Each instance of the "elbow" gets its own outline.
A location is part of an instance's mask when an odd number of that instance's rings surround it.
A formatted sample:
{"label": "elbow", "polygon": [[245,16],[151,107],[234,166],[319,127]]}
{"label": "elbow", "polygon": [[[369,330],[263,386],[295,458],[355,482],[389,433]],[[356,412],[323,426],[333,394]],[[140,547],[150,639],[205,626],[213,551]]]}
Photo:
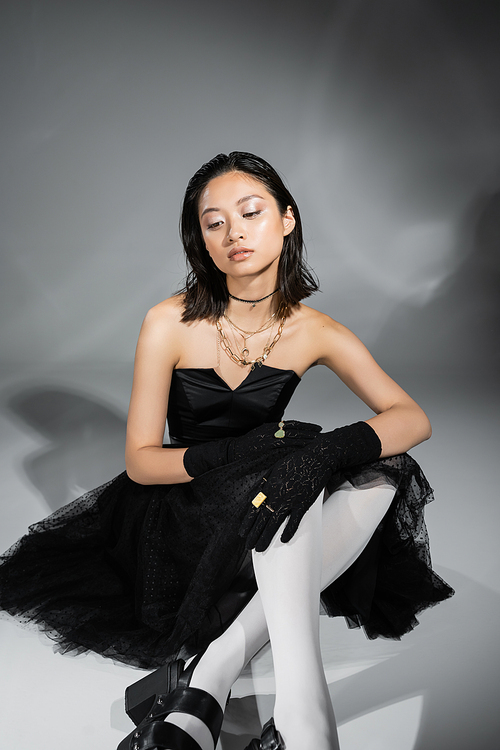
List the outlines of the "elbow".
{"label": "elbow", "polygon": [[126,461],[126,472],[129,478],[134,482],[138,484],[147,484],[141,474],[140,470],[138,470],[136,466],[133,465],[133,462]]}
{"label": "elbow", "polygon": [[136,454],[131,455],[126,452],[125,461],[126,472],[129,478],[135,483],[143,485],[148,485],[153,483],[147,475],[147,474],[141,466],[141,464]]}
{"label": "elbow", "polygon": [[141,475],[139,471],[138,473],[134,468],[131,468],[127,466],[126,469],[127,476],[135,483],[139,484],[144,485],[148,484]]}
{"label": "elbow", "polygon": [[134,482],[141,485],[147,485],[156,484],[156,482],[152,481],[150,477],[147,476],[135,467],[133,468],[126,466],[126,472],[129,478]]}
{"label": "elbow", "polygon": [[432,435],[432,427],[429,419],[426,414],[422,412],[423,419],[422,420],[422,442],[429,440]]}
{"label": "elbow", "polygon": [[408,431],[407,435],[409,442],[409,447],[414,447],[428,440],[432,434],[432,429],[430,421],[425,412],[419,407],[412,410],[411,420],[407,422]]}

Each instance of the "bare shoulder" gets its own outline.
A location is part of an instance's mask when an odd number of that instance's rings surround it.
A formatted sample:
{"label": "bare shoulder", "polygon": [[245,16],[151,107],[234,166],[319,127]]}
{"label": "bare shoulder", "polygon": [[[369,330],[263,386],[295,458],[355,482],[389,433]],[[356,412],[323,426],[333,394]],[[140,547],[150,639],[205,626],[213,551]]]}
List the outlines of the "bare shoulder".
{"label": "bare shoulder", "polygon": [[326,337],[331,343],[332,340],[353,337],[354,335],[348,328],[324,313],[301,303],[295,310],[292,319],[297,326],[309,336],[312,335],[316,338]]}
{"label": "bare shoulder", "polygon": [[341,326],[336,321],[326,314],[306,305],[302,303],[294,309],[293,315],[302,324],[308,325],[309,327],[318,329],[332,325],[337,326]]}
{"label": "bare shoulder", "polygon": [[183,311],[183,300],[181,295],[175,295],[161,302],[149,309],[144,319],[143,326],[150,328],[170,329],[181,325],[181,319]]}
{"label": "bare shoulder", "polygon": [[147,313],[142,324],[139,340],[148,340],[154,342],[168,342],[170,347],[175,347],[181,341],[186,328],[186,324],[182,322],[183,306],[183,301],[182,296],[176,295],[165,300],[152,307]]}
{"label": "bare shoulder", "polygon": [[336,371],[347,358],[351,358],[357,351],[366,351],[364,345],[350,329],[328,315],[302,304],[295,309],[291,319],[293,323],[294,337],[301,341],[301,350],[307,352],[307,358],[310,366],[319,364],[323,364]]}
{"label": "bare shoulder", "polygon": [[172,366],[178,360],[182,346],[183,330],[185,326],[181,320],[183,308],[182,297],[178,296],[173,296],[152,307],[147,313],[142,324],[138,342],[136,356],[140,357],[145,356],[149,359],[153,357],[160,361],[168,361]]}

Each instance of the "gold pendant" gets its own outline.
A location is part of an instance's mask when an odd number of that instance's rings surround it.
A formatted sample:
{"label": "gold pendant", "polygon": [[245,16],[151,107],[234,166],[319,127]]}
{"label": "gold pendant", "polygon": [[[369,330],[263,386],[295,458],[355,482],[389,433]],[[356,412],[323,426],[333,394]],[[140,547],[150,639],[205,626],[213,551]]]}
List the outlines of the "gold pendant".
{"label": "gold pendant", "polygon": [[241,354],[244,359],[251,353],[249,351],[246,347],[242,349]]}
{"label": "gold pendant", "polygon": [[284,422],[280,420],[278,427],[280,428],[274,433],[274,437],[280,439],[278,438],[283,438],[285,437],[284,426]]}

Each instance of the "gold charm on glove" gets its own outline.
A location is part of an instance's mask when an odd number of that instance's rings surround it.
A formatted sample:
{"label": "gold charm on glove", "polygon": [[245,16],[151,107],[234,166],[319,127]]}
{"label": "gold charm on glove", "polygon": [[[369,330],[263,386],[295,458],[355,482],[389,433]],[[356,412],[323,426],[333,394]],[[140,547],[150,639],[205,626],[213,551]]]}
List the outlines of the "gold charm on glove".
{"label": "gold charm on glove", "polygon": [[279,439],[280,438],[284,438],[285,436],[284,426],[284,422],[280,420],[278,427],[280,428],[274,433],[274,437]]}
{"label": "gold charm on glove", "polygon": [[263,492],[259,492],[252,501],[252,505],[257,508],[259,508],[266,499],[267,497]]}

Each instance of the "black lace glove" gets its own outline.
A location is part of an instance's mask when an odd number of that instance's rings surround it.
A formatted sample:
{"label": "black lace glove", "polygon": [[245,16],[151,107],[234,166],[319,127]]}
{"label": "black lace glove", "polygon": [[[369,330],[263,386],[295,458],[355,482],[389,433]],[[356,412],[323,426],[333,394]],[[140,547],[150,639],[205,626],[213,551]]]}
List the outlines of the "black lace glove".
{"label": "black lace glove", "polygon": [[186,451],[183,458],[184,467],[189,475],[194,478],[212,469],[220,467],[235,461],[272,451],[279,448],[301,449],[317,437],[322,428],[318,425],[291,420],[281,423],[283,430],[276,422],[264,424],[239,437],[223,439],[189,447]]}
{"label": "black lace glove", "polygon": [[372,462],[379,458],[381,451],[381,443],[375,431],[365,422],[359,422],[320,435],[303,449],[296,451],[287,457],[277,461],[263,481],[240,528],[240,535],[246,537],[246,548],[262,551],[266,549],[285,519],[289,519],[281,536],[281,541],[286,543],[293,537],[304,515],[313,503],[332,475],[341,469],[359,464]]}

